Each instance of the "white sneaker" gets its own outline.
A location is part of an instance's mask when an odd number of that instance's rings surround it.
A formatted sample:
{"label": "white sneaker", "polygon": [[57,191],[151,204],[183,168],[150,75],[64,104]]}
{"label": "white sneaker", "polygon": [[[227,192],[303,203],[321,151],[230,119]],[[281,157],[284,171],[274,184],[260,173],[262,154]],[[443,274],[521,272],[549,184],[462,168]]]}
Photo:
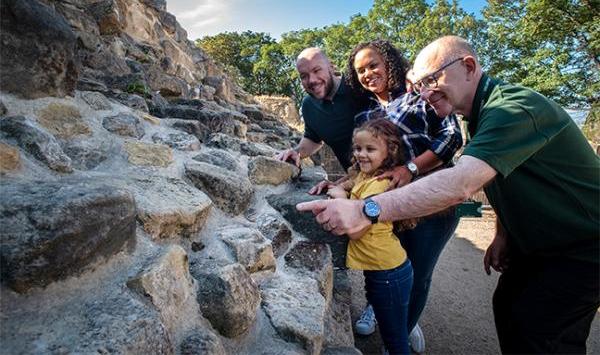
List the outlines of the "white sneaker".
{"label": "white sneaker", "polygon": [[357,334],[364,335],[370,335],[375,331],[375,327],[377,323],[373,309],[370,304],[364,309],[360,318],[356,321],[355,326],[355,330]]}
{"label": "white sneaker", "polygon": [[408,338],[409,344],[412,350],[416,353],[423,353],[425,350],[425,344],[424,335],[421,329],[417,323],[410,333]]}

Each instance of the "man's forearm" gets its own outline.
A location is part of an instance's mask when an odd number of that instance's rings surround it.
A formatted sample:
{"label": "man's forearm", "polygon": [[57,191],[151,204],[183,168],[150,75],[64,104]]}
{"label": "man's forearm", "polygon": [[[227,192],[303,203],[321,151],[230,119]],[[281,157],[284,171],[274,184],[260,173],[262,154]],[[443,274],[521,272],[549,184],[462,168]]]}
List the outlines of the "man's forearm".
{"label": "man's forearm", "polygon": [[294,148],[301,158],[305,158],[309,157],[315,153],[322,147],[323,143],[316,143],[311,140],[307,138],[303,137],[299,143],[298,146]]}
{"label": "man's forearm", "polygon": [[380,220],[387,221],[401,220],[429,215],[464,201],[495,177],[496,171],[483,161],[469,156],[462,156],[455,167],[439,171],[398,189],[379,195],[373,198],[381,207]]}

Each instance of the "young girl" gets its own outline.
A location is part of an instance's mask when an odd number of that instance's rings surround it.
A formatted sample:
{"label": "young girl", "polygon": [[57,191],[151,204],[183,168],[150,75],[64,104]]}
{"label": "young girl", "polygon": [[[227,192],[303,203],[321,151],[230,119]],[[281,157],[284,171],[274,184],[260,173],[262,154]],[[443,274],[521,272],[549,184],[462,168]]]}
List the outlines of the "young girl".
{"label": "young girl", "polygon": [[[368,301],[372,305],[386,349],[391,354],[409,354],[407,320],[409,299],[413,280],[413,269],[398,239],[393,233],[393,226],[391,222],[377,222],[366,229],[351,235],[347,250],[346,266],[352,269],[364,270],[366,292]],[[377,176],[405,162],[397,127],[391,122],[385,119],[375,119],[365,123],[354,131],[353,140],[353,156],[349,179],[346,183],[331,187],[327,192],[330,197],[340,198],[363,199],[384,192],[390,183],[388,179],[377,180]],[[350,195],[345,191],[351,189]]]}

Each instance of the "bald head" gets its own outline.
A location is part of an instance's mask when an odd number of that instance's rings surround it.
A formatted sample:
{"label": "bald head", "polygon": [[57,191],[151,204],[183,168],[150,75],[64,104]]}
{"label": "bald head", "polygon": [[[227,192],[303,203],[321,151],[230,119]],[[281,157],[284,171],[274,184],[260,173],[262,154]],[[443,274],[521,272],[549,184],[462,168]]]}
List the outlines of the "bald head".
{"label": "bald head", "polygon": [[414,78],[415,87],[419,88],[422,99],[426,100],[434,109],[439,116],[443,117],[453,112],[469,116],[471,112],[472,104],[480,80],[483,74],[475,53],[467,41],[457,36],[445,36],[434,41],[428,45],[417,55],[413,68],[412,78]]}
{"label": "bald head", "polygon": [[429,69],[439,67],[448,62],[455,59],[468,56],[473,57],[479,69],[480,69],[476,54],[469,43],[463,38],[456,36],[445,36],[439,38],[432,42],[419,52],[415,60],[415,64],[413,68],[413,75],[416,80],[420,79],[426,75],[430,74]]}
{"label": "bald head", "polygon": [[314,47],[304,49],[298,56],[296,63],[296,67],[300,77],[302,85],[306,92],[313,97],[321,100],[326,98],[330,99],[335,93],[335,87],[334,82],[340,80],[334,78],[334,71],[331,63],[321,49]]}

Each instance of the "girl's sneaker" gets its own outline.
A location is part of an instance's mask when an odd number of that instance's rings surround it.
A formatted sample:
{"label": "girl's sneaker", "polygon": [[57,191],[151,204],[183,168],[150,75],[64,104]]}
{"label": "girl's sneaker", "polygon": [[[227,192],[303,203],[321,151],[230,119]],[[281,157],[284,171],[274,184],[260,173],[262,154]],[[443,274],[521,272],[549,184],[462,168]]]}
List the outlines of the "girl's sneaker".
{"label": "girl's sneaker", "polygon": [[425,351],[425,344],[424,335],[421,329],[417,323],[409,335],[408,341],[410,346],[413,351],[417,353],[421,353]]}
{"label": "girl's sneaker", "polygon": [[357,334],[364,335],[370,335],[375,331],[375,327],[377,323],[373,309],[370,303],[364,310],[360,318],[356,321],[355,326],[355,330]]}

